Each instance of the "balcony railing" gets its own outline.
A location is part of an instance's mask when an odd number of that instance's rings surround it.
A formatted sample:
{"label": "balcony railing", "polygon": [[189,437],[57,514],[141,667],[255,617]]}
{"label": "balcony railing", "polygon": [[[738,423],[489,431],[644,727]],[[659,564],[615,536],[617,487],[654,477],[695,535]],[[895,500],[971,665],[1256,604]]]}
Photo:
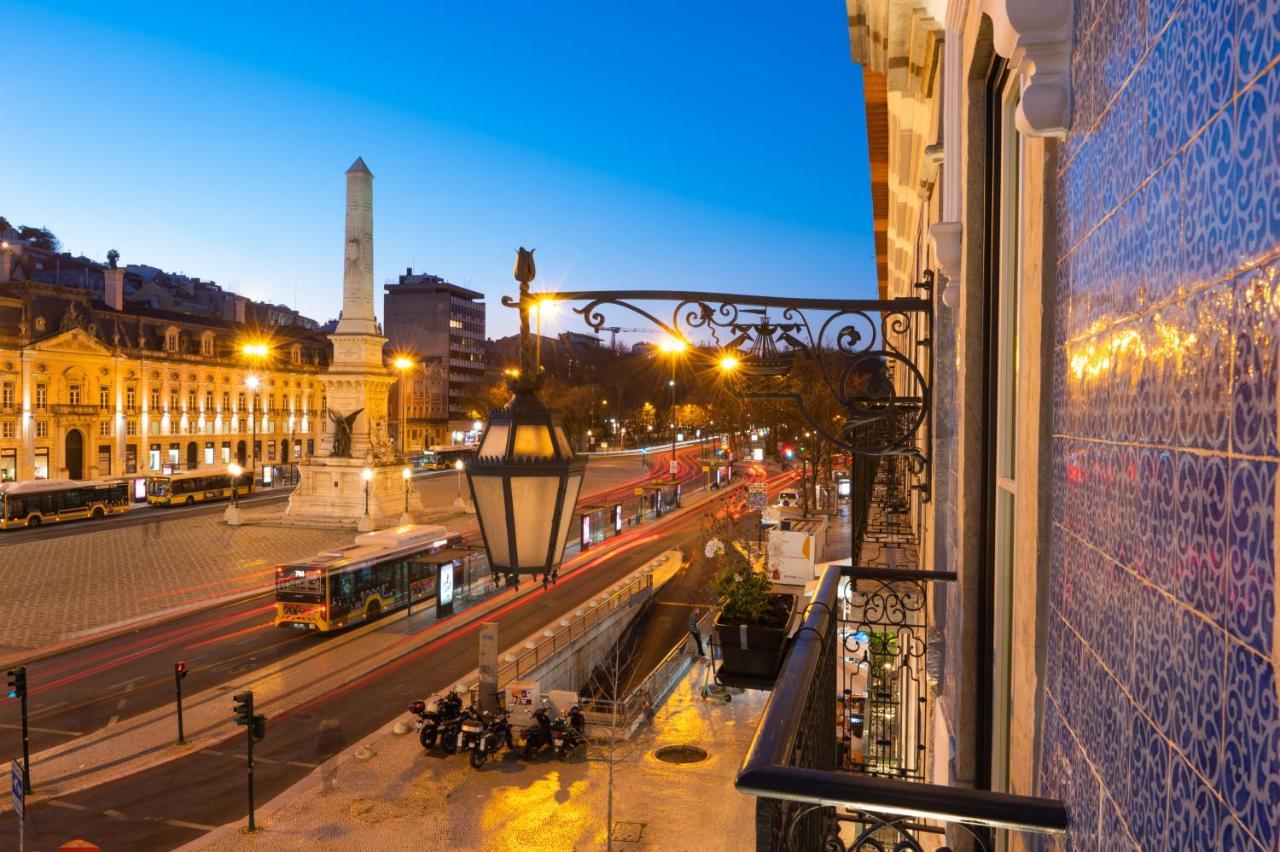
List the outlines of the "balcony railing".
{"label": "balcony railing", "polygon": [[98,406],[90,404],[55,403],[50,406],[51,413],[57,416],[96,416],[100,413]]}
{"label": "balcony railing", "polygon": [[[849,850],[921,850],[938,846],[944,833],[969,836],[977,849],[995,849],[988,831],[992,828],[1064,836],[1069,824],[1061,801],[924,783],[925,638],[928,584],[953,580],[955,574],[904,569],[831,566],[822,574],[802,627],[796,633],[737,779],[736,788],[757,798],[756,849],[765,852],[818,850],[838,834]],[[843,690],[844,705],[837,714],[837,690]]]}

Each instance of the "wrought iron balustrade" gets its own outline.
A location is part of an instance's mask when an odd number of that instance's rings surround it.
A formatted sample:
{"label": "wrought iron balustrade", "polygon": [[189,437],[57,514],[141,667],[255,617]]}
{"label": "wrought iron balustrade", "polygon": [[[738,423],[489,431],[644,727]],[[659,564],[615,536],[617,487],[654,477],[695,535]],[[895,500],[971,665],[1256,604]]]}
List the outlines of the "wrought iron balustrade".
{"label": "wrought iron balustrade", "polygon": [[991,828],[1065,836],[1068,826],[1065,808],[1060,801],[925,783],[927,713],[926,642],[929,585],[954,580],[955,574],[908,569],[834,566],[825,570],[786,658],[735,783],[738,790],[757,797],[756,849],[765,852],[824,850],[829,839],[840,834],[848,850],[918,850],[938,848],[941,834],[968,836],[976,849],[994,850]]}
{"label": "wrought iron balustrade", "polygon": [[51,411],[55,416],[96,416],[100,413],[98,406],[90,404],[55,403],[49,406]]}

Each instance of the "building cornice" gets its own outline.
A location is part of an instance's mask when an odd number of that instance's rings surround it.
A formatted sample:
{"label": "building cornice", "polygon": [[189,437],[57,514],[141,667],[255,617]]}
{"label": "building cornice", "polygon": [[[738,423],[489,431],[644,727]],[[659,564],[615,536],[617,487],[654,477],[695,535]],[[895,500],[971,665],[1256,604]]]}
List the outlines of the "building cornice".
{"label": "building cornice", "polygon": [[994,47],[1021,79],[1021,95],[1015,119],[1018,130],[1028,137],[1064,138],[1070,122],[1071,100],[1070,62],[1073,4],[1059,0],[980,0],[980,8],[992,21]]}

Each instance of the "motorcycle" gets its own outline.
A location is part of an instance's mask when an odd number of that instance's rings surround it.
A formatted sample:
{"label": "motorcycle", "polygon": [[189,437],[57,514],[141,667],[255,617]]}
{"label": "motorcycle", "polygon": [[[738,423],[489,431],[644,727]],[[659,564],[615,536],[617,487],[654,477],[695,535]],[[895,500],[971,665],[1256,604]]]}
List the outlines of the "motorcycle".
{"label": "motorcycle", "polygon": [[472,750],[474,746],[487,726],[487,714],[472,707],[468,707],[457,720],[456,732],[450,741],[454,750],[465,751]]}
{"label": "motorcycle", "polygon": [[480,769],[491,755],[495,754],[505,745],[508,750],[513,749],[512,734],[508,713],[501,711],[492,713],[482,714],[480,728],[472,742],[470,754],[470,764],[473,769]]}
{"label": "motorcycle", "polygon": [[424,700],[415,701],[409,707],[409,712],[417,716],[415,726],[419,732],[420,743],[424,749],[430,750],[439,742],[444,752],[449,753],[455,750],[457,720],[462,716],[462,699],[456,692],[452,691],[436,701],[434,711],[427,711]]}
{"label": "motorcycle", "polygon": [[552,744],[560,760],[564,760],[577,749],[586,745],[585,730],[585,718],[581,710],[576,704],[569,708],[567,719],[559,719],[552,725],[553,735]]}
{"label": "motorcycle", "polygon": [[554,727],[549,717],[548,707],[543,706],[533,713],[534,723],[523,730],[522,737],[522,755],[524,760],[529,761],[544,748],[548,746],[555,747],[554,741]]}

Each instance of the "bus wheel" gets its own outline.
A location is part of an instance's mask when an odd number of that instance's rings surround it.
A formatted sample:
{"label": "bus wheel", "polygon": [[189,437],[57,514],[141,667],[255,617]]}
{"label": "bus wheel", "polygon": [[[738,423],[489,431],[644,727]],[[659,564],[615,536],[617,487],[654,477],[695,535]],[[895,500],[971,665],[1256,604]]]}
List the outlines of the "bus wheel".
{"label": "bus wheel", "polygon": [[90,515],[94,519],[101,519],[105,516],[105,512],[102,507],[95,507]]}
{"label": "bus wheel", "polygon": [[29,528],[39,527],[41,523],[41,519],[38,515],[34,515],[34,514],[28,517],[26,524]]}
{"label": "bus wheel", "polygon": [[189,495],[186,499],[185,504],[187,506],[193,506],[195,503],[194,497]]}
{"label": "bus wheel", "polygon": [[367,609],[366,620],[371,621],[378,619],[382,613],[381,605],[379,601],[372,601]]}

